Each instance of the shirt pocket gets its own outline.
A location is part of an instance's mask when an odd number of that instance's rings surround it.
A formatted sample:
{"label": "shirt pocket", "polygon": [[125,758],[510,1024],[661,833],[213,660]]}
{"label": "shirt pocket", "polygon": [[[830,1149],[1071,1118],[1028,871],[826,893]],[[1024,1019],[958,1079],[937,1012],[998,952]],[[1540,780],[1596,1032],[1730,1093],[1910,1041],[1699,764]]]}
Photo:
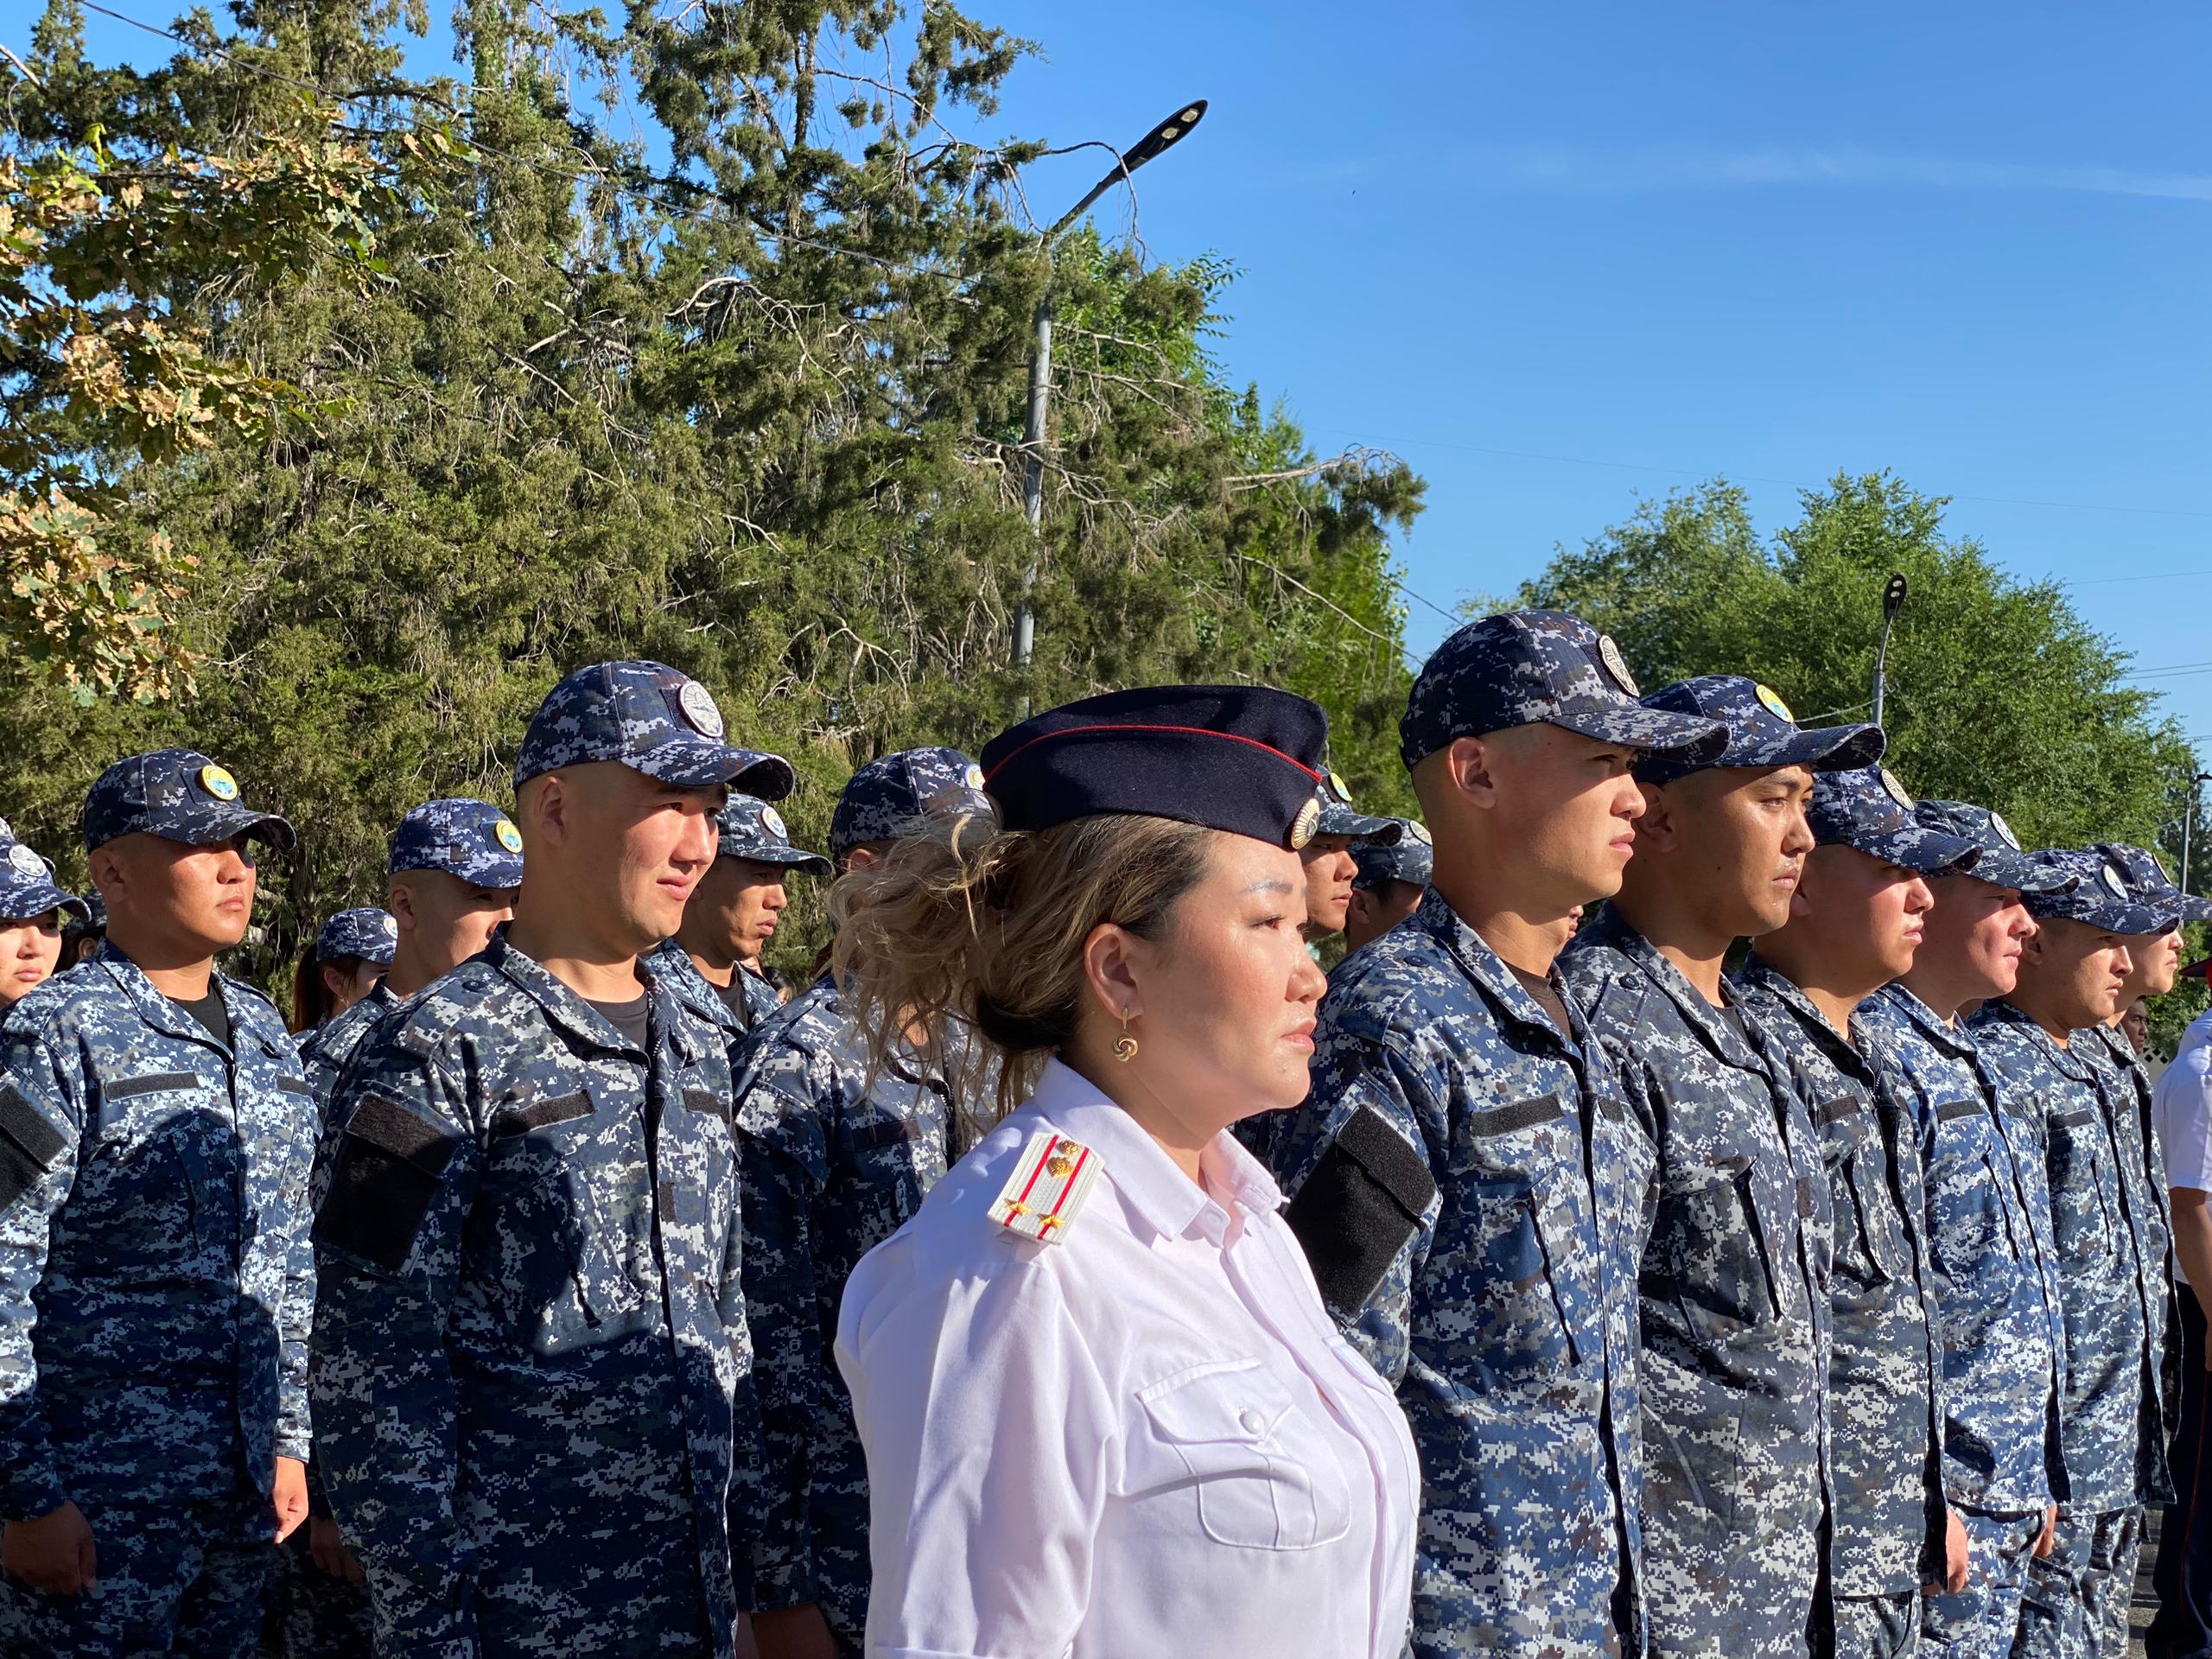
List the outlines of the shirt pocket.
{"label": "shirt pocket", "polygon": [[236,1141],[228,1122],[227,1097],[193,1071],[151,1071],[103,1080],[97,1140],[76,1178],[71,1219],[81,1217],[86,1253],[115,1270],[163,1268],[188,1262],[197,1249],[213,1243],[227,1205],[216,1182],[234,1179],[233,1160],[219,1156],[222,1144]]}
{"label": "shirt pocket", "polygon": [[509,1101],[491,1119],[486,1180],[499,1194],[482,1222],[494,1235],[480,1243],[497,1255],[496,1276],[521,1297],[534,1319],[531,1344],[541,1353],[559,1352],[613,1335],[645,1306],[645,1294],[630,1268],[640,1245],[633,1210],[650,1217],[649,1179],[640,1147],[632,1157],[614,1135],[588,1088]]}
{"label": "shirt pocket", "polygon": [[1316,1424],[1298,1408],[1287,1384],[1253,1357],[1197,1365],[1148,1385],[1136,1395],[1142,1415],[1131,1470],[1144,1486],[1133,1495],[1194,1505],[1199,1527],[1212,1542],[1235,1548],[1277,1550],[1312,1549],[1341,1540],[1350,1530],[1351,1494],[1337,1455]]}
{"label": "shirt pocket", "polygon": [[2004,1201],[2005,1185],[1993,1128],[1985,1106],[1976,1100],[1942,1103],[1936,1107],[1936,1157],[1929,1178],[1930,1250],[1937,1267],[1954,1282],[1971,1282],[2020,1260],[2012,1217]]}
{"label": "shirt pocket", "polygon": [[2107,1176],[2101,1151],[2102,1127],[2094,1107],[2052,1109],[2047,1120],[2047,1165],[2055,1244],[2063,1255],[2086,1261],[2112,1253],[2113,1219],[2106,1193]]}
{"label": "shirt pocket", "polygon": [[1554,1377],[1582,1359],[1573,1313],[1589,1304],[1588,1215],[1581,1176],[1580,1123],[1554,1093],[1465,1112],[1455,1126],[1455,1176],[1423,1272],[1428,1283],[1453,1288],[1430,1323],[1440,1335],[1448,1331],[1454,1351],[1453,1369],[1491,1387],[1511,1387]]}
{"label": "shirt pocket", "polygon": [[1719,1346],[1775,1326],[1783,1312],[1773,1249],[1779,1238],[1757,1200],[1758,1172],[1748,1158],[1727,1157],[1685,1173],[1666,1207],[1672,1217],[1647,1266],[1659,1268],[1659,1282],[1645,1282],[1644,1293],[1671,1298],[1678,1302],[1691,1329],[1707,1342]]}

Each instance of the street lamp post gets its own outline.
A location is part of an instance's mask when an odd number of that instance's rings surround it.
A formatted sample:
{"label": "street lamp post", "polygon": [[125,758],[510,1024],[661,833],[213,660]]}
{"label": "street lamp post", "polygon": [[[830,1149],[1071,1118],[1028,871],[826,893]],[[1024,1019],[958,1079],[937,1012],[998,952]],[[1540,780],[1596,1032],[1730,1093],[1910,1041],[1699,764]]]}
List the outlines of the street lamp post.
{"label": "street lamp post", "polygon": [[2193,809],[2198,785],[2212,780],[2212,773],[2200,772],[2194,775],[2185,802],[2179,888],[2184,893],[2188,893],[2193,824]]}
{"label": "street lamp post", "polygon": [[1892,627],[1907,596],[1908,584],[1905,576],[1900,573],[1891,575],[1885,585],[1882,597],[1883,625],[1878,642],[1873,676],[1872,706],[1872,722],[1878,727],[1882,724],[1885,701],[1885,676],[1886,655]]}
{"label": "street lamp post", "polygon": [[[1106,191],[1130,177],[1136,169],[1179,142],[1204,118],[1208,100],[1200,99],[1184,105],[1117,157],[1116,164],[1081,199],[1044,232],[1040,245],[1048,263],[1047,284],[1033,312],[1033,341],[1023,446],[1027,460],[1024,491],[1025,514],[1033,539],[1041,534],[1053,315],[1049,267],[1052,250],[1060,236]],[[1034,633],[1033,594],[1039,570],[1035,547],[1024,575],[1021,596],[1014,618],[1014,657],[1015,668],[1027,671],[1032,660]],[[1020,715],[1027,718],[1029,701],[1025,689],[1020,699]]]}

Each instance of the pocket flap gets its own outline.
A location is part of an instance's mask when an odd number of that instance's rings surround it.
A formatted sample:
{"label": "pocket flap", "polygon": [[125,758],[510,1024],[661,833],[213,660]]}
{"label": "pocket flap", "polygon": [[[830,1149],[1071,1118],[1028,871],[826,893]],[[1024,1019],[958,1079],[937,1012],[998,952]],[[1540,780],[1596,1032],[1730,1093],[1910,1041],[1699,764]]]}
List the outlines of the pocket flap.
{"label": "pocket flap", "polygon": [[1936,1119],[1942,1123],[1980,1116],[1984,1110],[1983,1103],[1971,1099],[1942,1103],[1935,1109]]}
{"label": "pocket flap", "polygon": [[1559,1095],[1553,1094],[1469,1114],[1466,1122],[1466,1134],[1471,1139],[1494,1136],[1559,1122],[1564,1114]]}
{"label": "pocket flap", "polygon": [[150,1074],[103,1083],[102,1093],[106,1100],[114,1101],[144,1094],[178,1090],[196,1090],[204,1086],[201,1079],[194,1071]]}
{"label": "pocket flap", "polygon": [[501,1110],[493,1118],[492,1127],[495,1136],[505,1137],[520,1135],[589,1116],[594,1107],[588,1090],[581,1090],[552,1099],[541,1100]]}
{"label": "pocket flap", "polygon": [[1287,1389],[1254,1357],[1200,1363],[1141,1389],[1137,1398],[1156,1433],[1164,1440],[1181,1444],[1230,1442],[1256,1443],[1268,1438],[1293,1405]]}

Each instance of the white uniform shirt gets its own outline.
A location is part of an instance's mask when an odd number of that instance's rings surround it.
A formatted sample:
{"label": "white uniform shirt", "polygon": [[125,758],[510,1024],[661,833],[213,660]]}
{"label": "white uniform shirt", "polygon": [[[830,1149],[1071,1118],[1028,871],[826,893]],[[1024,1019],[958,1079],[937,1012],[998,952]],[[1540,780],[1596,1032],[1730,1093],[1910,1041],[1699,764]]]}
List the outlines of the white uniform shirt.
{"label": "white uniform shirt", "polygon": [[[935,1186],[918,1214],[859,1264],[842,1299],[836,1351],[868,1457],[873,1575],[866,1653],[903,1659],[1135,1659],[1198,1653],[1268,1659],[1396,1659],[1406,1640],[1421,1477],[1413,1441],[1394,1394],[1336,1331],[1265,1169],[1225,1133],[1202,1155],[1203,1192],[1134,1121],[1074,1071],[1052,1062],[1033,1096]],[[1039,1243],[1011,1234],[987,1216],[1033,1130],[1049,1129],[1093,1150],[1103,1168],[1059,1243]]]}
{"label": "white uniform shirt", "polygon": [[[2154,1095],[2153,1116],[2170,1187],[2212,1191],[2212,1012],[2200,1016],[2186,1029],[2174,1058],[2158,1078]],[[2183,1283],[2188,1282],[2176,1256],[2175,1274]]]}

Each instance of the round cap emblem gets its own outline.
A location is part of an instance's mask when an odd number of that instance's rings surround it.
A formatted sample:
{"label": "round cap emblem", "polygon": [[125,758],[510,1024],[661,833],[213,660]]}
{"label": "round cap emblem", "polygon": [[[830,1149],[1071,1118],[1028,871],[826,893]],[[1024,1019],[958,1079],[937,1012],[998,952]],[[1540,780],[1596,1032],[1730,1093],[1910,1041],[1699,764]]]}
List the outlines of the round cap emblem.
{"label": "round cap emblem", "polygon": [[2113,865],[2107,863],[2101,869],[2100,877],[2102,885],[2113,897],[2124,902],[2128,902],[2128,893],[2124,881],[2119,872]]}
{"label": "round cap emblem", "polygon": [[9,847],[6,861],[16,870],[24,874],[43,876],[46,873],[43,861],[35,851],[19,842]]}
{"label": "round cap emblem", "polygon": [[1338,802],[1350,806],[1352,798],[1347,785],[1339,773],[1331,770],[1327,774],[1326,780],[1329,788]]}
{"label": "round cap emblem", "polygon": [[765,806],[761,811],[760,821],[764,828],[772,836],[779,839],[788,840],[788,831],[785,822],[773,806]]}
{"label": "round cap emblem", "polygon": [[1902,784],[1887,767],[1878,767],[1878,772],[1883,788],[1899,806],[1910,813],[1915,809],[1916,803]]}
{"label": "round cap emblem", "polygon": [[1407,823],[1407,830],[1414,839],[1424,844],[1433,844],[1433,836],[1424,824],[1419,821],[1408,820]]}
{"label": "round cap emblem", "polygon": [[1626,694],[1632,697],[1640,696],[1639,688],[1629,670],[1618,646],[1610,635],[1600,634],[1598,645],[1598,654],[1602,664],[1609,674]]}
{"label": "round cap emblem", "polygon": [[397,931],[396,918],[388,913],[381,916],[379,919],[379,930],[386,938],[396,938]]}
{"label": "round cap emblem", "polygon": [[2002,815],[1992,810],[1989,815],[1990,827],[2007,847],[2015,851],[2021,850],[2022,844],[2015,833]]}
{"label": "round cap emblem", "polygon": [[219,765],[209,764],[200,770],[198,779],[203,788],[212,796],[225,802],[235,801],[240,792],[233,776]]}
{"label": "round cap emblem", "polygon": [[1763,707],[1783,721],[1794,723],[1794,715],[1789,705],[1777,693],[1764,683],[1756,683],[1755,696]]}
{"label": "round cap emblem", "polygon": [[1312,842],[1322,811],[1319,802],[1309,797],[1300,806],[1289,832],[1289,844],[1293,850],[1302,850]]}
{"label": "round cap emblem", "polygon": [[985,776],[979,764],[969,763],[963,775],[964,782],[969,788],[980,792],[985,789]]}
{"label": "round cap emblem", "polygon": [[721,740],[726,731],[723,720],[710,694],[702,683],[687,679],[679,691],[677,700],[681,712],[694,728],[710,739]]}
{"label": "round cap emblem", "polygon": [[506,818],[501,817],[495,823],[493,831],[495,838],[502,848],[511,854],[520,854],[523,849],[523,841],[516,826]]}

